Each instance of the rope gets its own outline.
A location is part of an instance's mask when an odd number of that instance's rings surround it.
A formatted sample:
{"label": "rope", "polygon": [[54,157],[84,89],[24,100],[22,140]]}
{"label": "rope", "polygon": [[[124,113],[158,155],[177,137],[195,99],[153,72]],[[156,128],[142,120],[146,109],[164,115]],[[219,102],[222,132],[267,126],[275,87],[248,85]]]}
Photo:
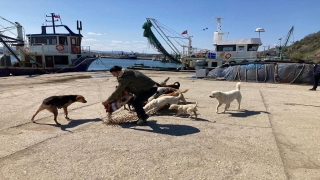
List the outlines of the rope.
{"label": "rope", "polygon": [[257,64],[255,64],[256,68],[256,82],[258,82],[258,68]]}
{"label": "rope", "polygon": [[242,66],[238,65],[238,76],[240,82],[241,80],[240,71],[241,67]]}
{"label": "rope", "polygon": [[108,68],[108,67],[100,58],[96,60],[98,61],[96,62],[98,65],[99,61],[107,68]]}
{"label": "rope", "polygon": [[294,79],[294,80],[290,82],[290,84],[294,82],[300,75],[304,69],[305,65],[305,63],[303,63],[303,66],[298,74]]}
{"label": "rope", "polygon": [[14,25],[16,25],[16,24],[6,19],[1,16],[0,17],[0,18]]}
{"label": "rope", "polygon": [[245,70],[245,80],[247,83],[247,66],[249,65],[246,65]]}
{"label": "rope", "polygon": [[264,82],[266,82],[267,78],[267,64],[265,64],[265,77]]}
{"label": "rope", "polygon": [[279,83],[276,81],[276,77],[278,74],[278,64],[275,64],[274,73],[274,82],[277,83]]}

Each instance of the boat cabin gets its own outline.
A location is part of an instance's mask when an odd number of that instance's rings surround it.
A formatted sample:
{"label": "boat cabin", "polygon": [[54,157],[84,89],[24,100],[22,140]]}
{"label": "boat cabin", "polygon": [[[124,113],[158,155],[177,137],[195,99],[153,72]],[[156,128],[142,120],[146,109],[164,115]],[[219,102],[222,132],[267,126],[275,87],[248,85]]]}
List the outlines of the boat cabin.
{"label": "boat cabin", "polygon": [[[224,40],[214,41],[215,50],[217,55],[217,59],[225,60],[229,59],[229,61],[242,62],[254,61],[257,60],[257,53],[258,49],[262,44],[260,38],[244,38],[246,39],[230,40]],[[226,54],[230,54],[230,57],[226,56]]]}

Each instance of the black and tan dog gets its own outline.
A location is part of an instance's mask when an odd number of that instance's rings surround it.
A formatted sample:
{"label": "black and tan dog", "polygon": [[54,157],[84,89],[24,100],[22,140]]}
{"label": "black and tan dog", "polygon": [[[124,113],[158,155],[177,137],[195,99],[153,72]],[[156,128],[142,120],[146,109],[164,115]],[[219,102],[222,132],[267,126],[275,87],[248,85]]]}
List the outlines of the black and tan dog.
{"label": "black and tan dog", "polygon": [[59,125],[61,124],[57,122],[58,108],[63,108],[66,120],[67,119],[69,119],[68,114],[67,107],[73,103],[78,102],[86,103],[87,102],[83,96],[81,95],[63,95],[59,96],[52,96],[45,99],[43,101],[39,108],[36,112],[32,117],[31,121],[34,122],[34,119],[37,114],[41,111],[45,109],[53,113],[54,115],[54,121],[55,121],[57,125]]}

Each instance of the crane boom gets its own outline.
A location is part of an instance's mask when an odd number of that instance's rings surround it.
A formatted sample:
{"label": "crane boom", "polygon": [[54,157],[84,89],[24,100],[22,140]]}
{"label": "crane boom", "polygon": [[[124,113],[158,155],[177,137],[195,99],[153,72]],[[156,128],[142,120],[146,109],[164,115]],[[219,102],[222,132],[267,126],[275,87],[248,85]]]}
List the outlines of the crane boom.
{"label": "crane boom", "polygon": [[292,27],[287,34],[284,39],[284,42],[282,46],[281,45],[280,43],[279,50],[279,56],[282,61],[283,59],[285,49],[286,51],[287,45],[292,34],[293,34],[294,26],[292,26]]}

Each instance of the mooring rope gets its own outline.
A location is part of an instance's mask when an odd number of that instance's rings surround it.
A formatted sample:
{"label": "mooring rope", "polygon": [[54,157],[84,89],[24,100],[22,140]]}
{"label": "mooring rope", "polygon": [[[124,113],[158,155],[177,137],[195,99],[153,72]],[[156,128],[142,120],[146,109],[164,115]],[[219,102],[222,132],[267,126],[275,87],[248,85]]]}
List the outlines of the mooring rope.
{"label": "mooring rope", "polygon": [[257,64],[255,64],[256,68],[256,82],[258,82],[258,68]]}
{"label": "mooring rope", "polygon": [[300,71],[296,77],[295,77],[293,81],[289,82],[292,83],[300,76],[300,75],[304,69],[305,65],[305,63],[303,63],[303,65]]}
{"label": "mooring rope", "polygon": [[278,83],[276,80],[276,76],[278,76],[278,64],[275,64],[274,73],[274,82],[277,83]]}
{"label": "mooring rope", "polygon": [[264,82],[266,82],[267,78],[267,64],[265,64],[265,78]]}
{"label": "mooring rope", "polygon": [[245,80],[247,83],[247,66],[249,65],[246,65],[245,70]]}

